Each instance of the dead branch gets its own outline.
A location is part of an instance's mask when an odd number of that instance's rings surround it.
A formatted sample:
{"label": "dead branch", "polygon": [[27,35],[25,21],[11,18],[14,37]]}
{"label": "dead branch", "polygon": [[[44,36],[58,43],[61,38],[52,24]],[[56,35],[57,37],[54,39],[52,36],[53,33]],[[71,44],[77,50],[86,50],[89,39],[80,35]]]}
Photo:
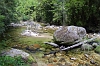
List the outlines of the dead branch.
{"label": "dead branch", "polygon": [[43,42],[46,44],[53,45],[51,46],[58,47],[58,44],[57,44],[50,42]]}
{"label": "dead branch", "polygon": [[79,46],[87,42],[90,42],[97,38],[98,37],[94,37],[94,38],[89,39],[82,42],[76,44],[68,47],[66,48],[60,49],[62,50],[66,50]]}

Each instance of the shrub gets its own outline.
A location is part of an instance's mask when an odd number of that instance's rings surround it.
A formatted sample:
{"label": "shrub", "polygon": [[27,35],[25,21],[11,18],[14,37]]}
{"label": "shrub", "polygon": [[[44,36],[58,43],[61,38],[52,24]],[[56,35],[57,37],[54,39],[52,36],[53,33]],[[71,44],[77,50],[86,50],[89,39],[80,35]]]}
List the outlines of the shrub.
{"label": "shrub", "polygon": [[96,43],[100,44],[100,38],[98,38],[94,40]]}
{"label": "shrub", "polygon": [[23,21],[26,21],[30,19],[30,17],[28,16],[23,16]]}
{"label": "shrub", "polygon": [[98,46],[95,48],[95,52],[100,54],[100,46]]}
{"label": "shrub", "polygon": [[16,57],[6,56],[0,56],[0,66],[26,66],[26,64],[24,60],[20,57]]}

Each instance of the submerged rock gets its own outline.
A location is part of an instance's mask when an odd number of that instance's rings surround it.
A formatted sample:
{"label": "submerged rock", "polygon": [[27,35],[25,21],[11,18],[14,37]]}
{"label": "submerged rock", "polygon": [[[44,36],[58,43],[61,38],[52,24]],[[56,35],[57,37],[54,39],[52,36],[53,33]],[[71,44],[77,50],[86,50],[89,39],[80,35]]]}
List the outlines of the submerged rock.
{"label": "submerged rock", "polygon": [[81,27],[73,26],[65,26],[61,28],[60,28],[54,32],[54,41],[62,42],[66,43],[75,42],[76,40],[80,40],[81,39],[86,35],[86,31],[85,28]]}

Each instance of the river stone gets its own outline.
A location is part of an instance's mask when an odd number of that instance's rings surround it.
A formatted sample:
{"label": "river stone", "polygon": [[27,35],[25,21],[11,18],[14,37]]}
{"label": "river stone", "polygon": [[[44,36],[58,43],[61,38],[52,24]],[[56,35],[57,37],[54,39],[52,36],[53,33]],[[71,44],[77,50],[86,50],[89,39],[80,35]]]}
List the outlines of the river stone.
{"label": "river stone", "polygon": [[81,39],[86,35],[86,31],[85,28],[76,26],[64,26],[55,31],[53,37],[54,35],[54,41],[57,42],[70,43],[77,41],[75,40],[80,40]]}
{"label": "river stone", "polygon": [[11,56],[12,57],[16,56],[20,56],[25,59],[29,59],[28,58],[30,55],[22,50],[11,48],[11,49],[3,51],[2,52],[2,56],[5,55]]}
{"label": "river stone", "polygon": [[86,50],[86,51],[94,49],[93,48],[93,46],[89,44],[83,44],[81,47],[82,50]]}
{"label": "river stone", "polygon": [[94,43],[92,45],[95,49],[98,45],[99,47],[98,43]]}

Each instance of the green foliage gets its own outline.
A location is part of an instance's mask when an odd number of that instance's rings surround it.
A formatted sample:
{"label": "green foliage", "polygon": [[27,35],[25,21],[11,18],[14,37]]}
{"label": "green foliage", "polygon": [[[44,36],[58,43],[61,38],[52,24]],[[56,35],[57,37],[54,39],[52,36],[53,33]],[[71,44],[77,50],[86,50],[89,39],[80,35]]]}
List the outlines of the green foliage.
{"label": "green foliage", "polygon": [[0,43],[1,46],[3,47],[7,47],[6,41],[4,40],[3,39]]}
{"label": "green foliage", "polygon": [[20,57],[16,57],[4,56],[0,56],[0,66],[27,66],[26,62]]}
{"label": "green foliage", "polygon": [[8,29],[7,25],[8,25],[12,22],[16,22],[17,18],[16,19],[17,15],[15,8],[17,3],[17,0],[16,1],[14,0],[9,0],[11,1],[5,0],[1,0],[0,3],[0,38],[2,33],[3,34],[6,29]]}
{"label": "green foliage", "polygon": [[53,47],[51,45],[47,45],[42,42],[44,41],[38,41],[34,43],[41,45],[40,46],[46,49],[51,49]]}
{"label": "green foliage", "polygon": [[30,17],[28,16],[23,16],[23,19],[21,20],[26,21],[30,19]]}
{"label": "green foliage", "polygon": [[27,62],[29,63],[36,62],[36,61],[31,55],[28,57],[28,61]]}
{"label": "green foliage", "polygon": [[[25,20],[29,19],[27,20],[31,19],[35,19],[36,17],[36,12],[34,12],[35,6],[37,6],[38,2],[37,4],[37,0],[32,1],[34,0],[18,0],[16,10],[20,20],[24,18]],[[31,18],[29,18],[30,15]]]}
{"label": "green foliage", "polygon": [[10,44],[12,43],[11,40],[1,40],[0,43],[0,50],[1,52],[4,48],[5,49],[9,48]]}
{"label": "green foliage", "polygon": [[57,25],[73,25],[82,26],[86,28],[88,32],[91,31],[93,32],[94,30],[94,32],[99,30],[100,26],[100,17],[99,19],[100,15],[100,10],[99,6],[100,2],[99,0],[85,0],[87,1],[83,0],[53,0],[55,1],[47,0],[34,0],[36,1],[30,0],[18,0],[18,5],[17,3],[18,7],[17,6],[16,10],[19,16],[19,18],[23,19],[23,15],[25,16],[25,20],[26,20],[28,15],[29,16],[31,17],[29,18],[40,22],[44,22]]}
{"label": "green foliage", "polygon": [[94,40],[96,42],[100,44],[100,38],[98,38]]}
{"label": "green foliage", "polygon": [[0,34],[2,34],[5,30],[4,26],[4,22],[3,21],[5,17],[2,15],[0,15]]}
{"label": "green foliage", "polygon": [[25,21],[31,19],[38,21],[44,22],[57,25],[73,25],[82,26],[86,28],[87,30],[88,32],[88,30],[93,31],[98,31],[100,27],[99,28],[100,24],[99,22],[100,20],[100,13],[99,15],[100,11],[100,10],[99,6],[100,2],[99,0],[85,0],[87,1],[83,0],[53,0],[55,1],[47,0],[33,0],[35,1],[31,0],[15,0],[17,1],[13,0],[8,1],[6,0],[1,0],[0,5],[0,12],[4,17],[5,15],[4,25],[14,21],[17,19],[23,20]]}
{"label": "green foliage", "polygon": [[100,54],[100,46],[98,46],[95,48],[95,52],[99,54]]}
{"label": "green foliage", "polygon": [[88,33],[89,32],[92,31],[90,32],[94,32],[98,31],[100,23],[99,21],[99,17],[100,15],[98,14],[100,11],[99,7],[98,9],[100,1],[98,0],[93,1],[95,0],[86,0],[88,1],[82,0],[70,0],[69,2],[68,9],[69,7],[68,11],[68,15],[69,25],[73,25],[82,26],[86,28]]}

